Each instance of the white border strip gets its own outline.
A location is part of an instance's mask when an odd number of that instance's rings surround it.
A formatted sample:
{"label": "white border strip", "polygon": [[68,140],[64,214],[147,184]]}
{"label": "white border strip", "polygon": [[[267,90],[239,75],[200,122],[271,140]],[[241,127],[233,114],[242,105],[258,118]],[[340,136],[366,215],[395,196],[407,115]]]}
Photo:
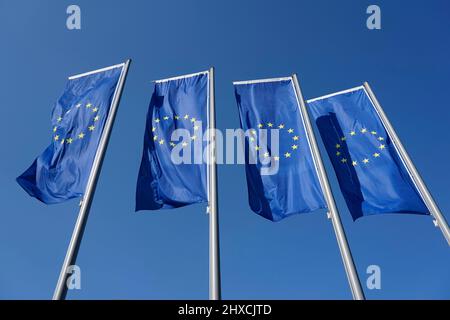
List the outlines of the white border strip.
{"label": "white border strip", "polygon": [[103,68],[80,74],[74,75],[67,78],[70,80],[71,80],[79,78],[93,74],[103,72],[108,70],[117,68],[122,67],[126,64],[124,63],[120,63],[122,64],[119,64]]}
{"label": "white border strip", "polygon": [[265,83],[272,82],[287,81],[292,80],[292,77],[282,77],[278,78],[260,79],[255,80],[241,81],[235,81],[234,80],[233,85],[244,85],[248,84]]}
{"label": "white border strip", "polygon": [[312,99],[305,101],[308,103],[329,98],[335,96],[339,95],[356,91],[362,89],[364,89],[364,86],[359,86],[353,88],[326,95]]}
{"label": "white border strip", "polygon": [[206,71],[205,71],[194,73],[178,76],[164,79],[154,80],[153,83],[159,83],[176,80],[192,77],[204,74],[209,74],[209,70],[208,70]]}

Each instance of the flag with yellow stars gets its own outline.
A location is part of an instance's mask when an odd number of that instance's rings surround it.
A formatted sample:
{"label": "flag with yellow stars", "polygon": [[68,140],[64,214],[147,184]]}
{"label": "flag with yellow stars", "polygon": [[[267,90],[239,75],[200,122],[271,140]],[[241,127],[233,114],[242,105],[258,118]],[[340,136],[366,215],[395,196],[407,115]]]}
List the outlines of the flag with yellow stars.
{"label": "flag with yellow stars", "polygon": [[360,87],[355,89],[311,100],[307,103],[315,120],[336,174],[343,194],[350,212],[354,220],[362,216],[387,213],[404,213],[427,214],[429,213],[397,151],[364,88]]}
{"label": "flag with yellow stars", "polygon": [[[272,221],[278,221],[291,215],[309,212],[326,207],[309,143],[291,78],[285,78],[276,80],[266,80],[242,82],[235,82],[235,93],[239,111],[242,129],[247,132],[246,137],[246,153],[250,156],[246,163],[246,172],[250,207],[256,213]],[[271,134],[278,132],[278,139]],[[269,167],[273,169],[264,172]],[[258,161],[249,161],[250,158]]]}
{"label": "flag with yellow stars", "polygon": [[146,127],[144,135],[144,149],[137,182],[136,201],[136,211],[143,210],[171,209],[197,203],[207,202],[207,166],[203,158],[203,151],[207,143],[203,138],[204,131],[208,126],[207,118],[208,102],[208,89],[209,79],[208,72],[203,72],[198,74],[164,80],[156,81],[154,90],[148,110]]}
{"label": "flag with yellow stars", "polygon": [[119,65],[118,67],[68,80],[64,92],[57,101],[53,110],[50,129],[51,143],[24,173],[17,178],[19,185],[32,196],[47,204],[53,204],[62,202],[66,200],[82,196],[84,192],[104,126],[115,91],[123,68]]}

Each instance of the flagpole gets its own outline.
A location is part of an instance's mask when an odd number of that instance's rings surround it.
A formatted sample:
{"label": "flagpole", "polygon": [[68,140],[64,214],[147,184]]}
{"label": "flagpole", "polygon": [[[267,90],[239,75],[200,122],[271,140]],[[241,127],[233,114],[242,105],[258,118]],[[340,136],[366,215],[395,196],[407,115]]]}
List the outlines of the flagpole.
{"label": "flagpole", "polygon": [[447,221],[437,205],[423,180],[404,147],[387,117],[384,111],[371,88],[368,82],[364,82],[364,87],[373,105],[386,129],[389,136],[400,155],[420,194],[428,209],[435,220],[437,225],[441,230],[449,245],[450,245],[450,230]]}
{"label": "flagpole", "polygon": [[63,300],[66,298],[67,290],[68,268],[75,263],[86,224],[100,171],[109,140],[118,107],[131,60],[129,59],[123,64],[123,68],[114,94],[110,109],[94,160],[87,184],[85,195],[80,204],[80,208],[79,213],[73,232],[65,258],[53,296],[53,300]]}
{"label": "flagpole", "polygon": [[312,127],[308,113],[296,74],[292,74],[292,79],[299,104],[300,110],[303,115],[306,130],[309,140],[313,157],[317,170],[322,189],[325,196],[330,218],[332,222],[347,276],[354,300],[365,300],[365,298],[353,259],[342,224],[329,183]]}
{"label": "flagpole", "polygon": [[219,245],[218,209],[217,186],[216,146],[215,127],[215,101],[214,70],[212,66],[209,71],[209,86],[208,90],[209,94],[209,133],[210,131],[209,163],[208,167],[209,173],[208,193],[209,197],[208,201],[209,225],[209,300],[220,300],[221,298],[220,260]]}

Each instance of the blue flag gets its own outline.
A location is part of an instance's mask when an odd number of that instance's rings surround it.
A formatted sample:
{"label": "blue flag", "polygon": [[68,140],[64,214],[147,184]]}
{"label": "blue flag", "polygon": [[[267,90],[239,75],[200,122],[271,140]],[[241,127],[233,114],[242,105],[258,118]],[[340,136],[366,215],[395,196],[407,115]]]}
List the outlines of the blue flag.
{"label": "blue flag", "polygon": [[109,70],[76,78],[68,81],[63,93],[56,103],[53,110],[51,131],[52,137],[52,142],[24,173],[17,178],[19,185],[32,196],[47,204],[61,203],[66,200],[81,196],[84,192],[103,129],[122,69],[120,66]]}
{"label": "blue flag", "polygon": [[[256,82],[247,82],[235,83],[235,93],[237,101],[242,129],[251,134],[246,134],[246,153],[254,159],[260,159],[254,163],[246,161],[246,170],[250,207],[256,213],[272,221],[277,221],[294,214],[307,213],[326,206],[317,174],[297,99],[291,79],[278,81]],[[273,172],[262,170],[268,166],[275,168]],[[272,133],[278,133],[278,138],[272,136]]]}
{"label": "blue flag", "polygon": [[144,149],[137,182],[136,201],[136,211],[144,210],[171,209],[197,203],[207,202],[207,166],[202,157],[206,142],[203,142],[203,128],[207,128],[208,92],[208,71],[196,75],[156,82],[154,90],[148,110],[146,127],[144,135]]}
{"label": "blue flag", "polygon": [[323,98],[314,99],[309,102],[311,112],[316,121],[317,125],[336,174],[347,205],[354,220],[366,215],[389,213],[405,213],[428,214],[428,211],[417,190],[399,155],[364,88],[357,89]]}

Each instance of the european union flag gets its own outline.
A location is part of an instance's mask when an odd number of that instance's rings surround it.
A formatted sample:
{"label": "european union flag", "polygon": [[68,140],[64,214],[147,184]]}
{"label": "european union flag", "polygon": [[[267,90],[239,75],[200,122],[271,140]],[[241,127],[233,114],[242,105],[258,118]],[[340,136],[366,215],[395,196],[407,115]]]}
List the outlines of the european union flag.
{"label": "european union flag", "polygon": [[207,202],[207,166],[203,158],[203,148],[207,145],[203,140],[203,128],[207,128],[208,100],[208,92],[209,76],[208,71],[193,75],[166,80],[156,81],[154,90],[148,110],[146,127],[144,137],[144,149],[137,182],[136,201],[136,211],[143,210],[151,210],[176,208],[196,203]]}
{"label": "european union flag", "polygon": [[322,98],[314,99],[309,101],[310,110],[316,122],[327,151],[338,178],[339,183],[348,207],[355,221],[361,216],[388,213],[405,213],[428,214],[428,211],[417,190],[410,176],[364,88],[360,87],[355,89]]}
{"label": "european union flag", "polygon": [[[246,161],[246,170],[250,207],[256,213],[272,221],[278,221],[291,215],[310,212],[327,206],[326,205],[312,156],[308,139],[291,78],[278,80],[265,80],[250,82],[235,82],[235,93],[239,111],[242,129],[250,133],[246,140],[246,154],[250,154],[252,158],[261,160],[253,162]],[[263,168],[269,165],[277,170],[272,172],[264,172]],[[270,134],[274,130],[278,130],[278,139]]]}
{"label": "european union flag", "polygon": [[53,110],[51,131],[52,135],[52,142],[47,148],[17,180],[21,187],[32,196],[47,204],[59,203],[69,199],[81,196],[84,192],[103,129],[122,69],[121,67],[111,69],[68,80],[63,93],[56,103]]}

